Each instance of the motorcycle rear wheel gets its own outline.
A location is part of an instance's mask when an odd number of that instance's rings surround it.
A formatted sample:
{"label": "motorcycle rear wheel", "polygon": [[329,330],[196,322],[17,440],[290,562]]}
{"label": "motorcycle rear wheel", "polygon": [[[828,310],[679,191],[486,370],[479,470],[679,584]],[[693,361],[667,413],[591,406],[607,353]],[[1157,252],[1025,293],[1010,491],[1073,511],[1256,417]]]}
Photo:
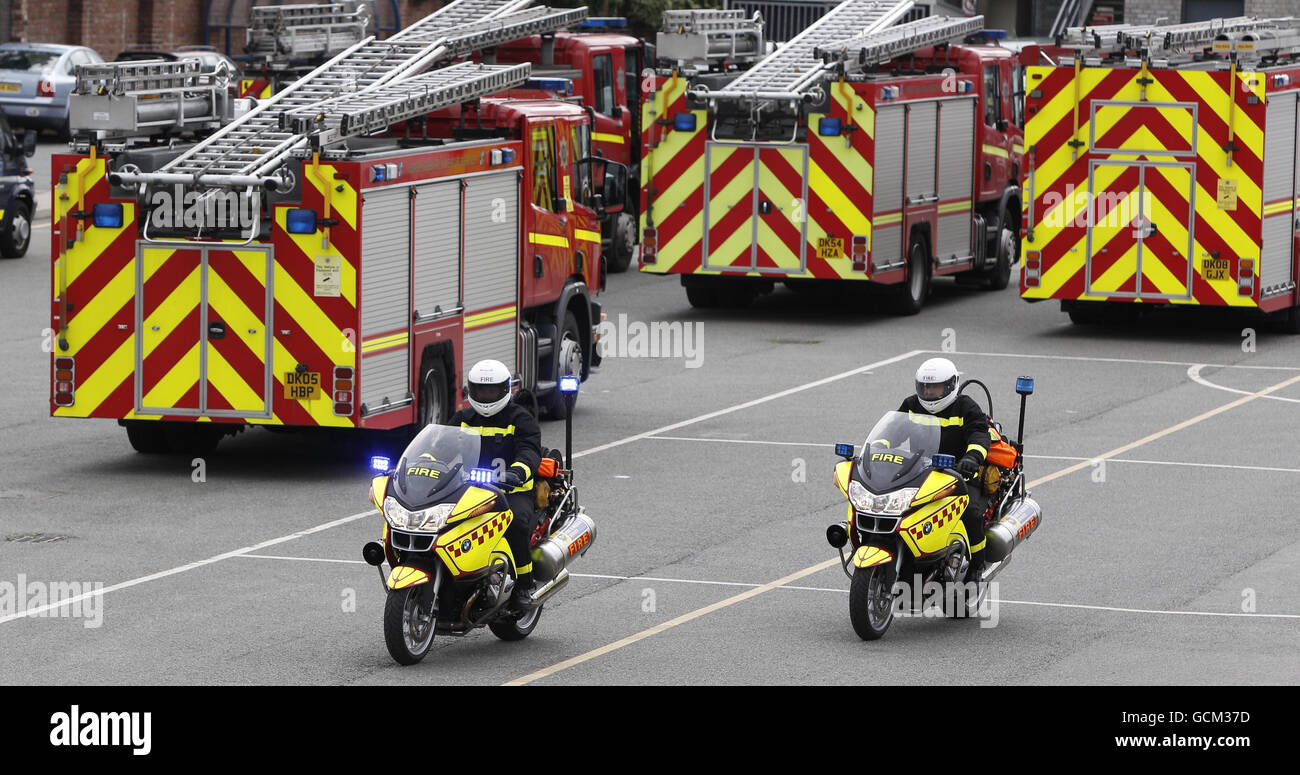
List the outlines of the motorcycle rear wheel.
{"label": "motorcycle rear wheel", "polygon": [[894,617],[892,583],[888,580],[888,566],[876,566],[869,568],[855,570],[851,582],[849,602],[850,621],[855,631],[861,639],[870,641],[879,639],[886,633]]}
{"label": "motorcycle rear wheel", "polygon": [[542,605],[532,609],[522,617],[515,618],[511,616],[500,618],[487,624],[493,634],[503,641],[516,641],[524,639],[536,628],[541,616]]}
{"label": "motorcycle rear wheel", "polygon": [[434,639],[436,616],[432,610],[432,601],[423,601],[422,587],[388,591],[383,618],[383,624],[385,643],[390,654],[395,661],[403,665],[413,665],[421,661],[428,653]]}

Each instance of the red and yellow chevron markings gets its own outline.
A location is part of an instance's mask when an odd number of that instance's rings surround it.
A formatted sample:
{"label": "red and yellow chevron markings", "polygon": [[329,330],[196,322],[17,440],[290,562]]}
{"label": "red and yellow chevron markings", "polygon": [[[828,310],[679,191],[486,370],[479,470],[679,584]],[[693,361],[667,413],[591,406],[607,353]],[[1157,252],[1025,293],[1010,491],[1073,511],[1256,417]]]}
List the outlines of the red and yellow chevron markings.
{"label": "red and yellow chevron markings", "polygon": [[[1238,294],[1236,258],[1251,258],[1257,274],[1260,253],[1265,95],[1260,74],[1129,68],[1028,68],[1026,145],[1033,151],[1027,165],[1026,189],[1033,199],[1026,209],[1027,238],[1023,248],[1031,268],[1036,257],[1042,270],[1036,281],[1022,276],[1022,296],[1032,299],[1160,300],[1174,303],[1251,306],[1256,300]],[[1215,256],[1229,260],[1233,271],[1223,272]]]}
{"label": "red and yellow chevron markings", "polygon": [[[754,274],[802,277],[867,279],[864,271],[853,272],[849,249],[854,235],[870,235],[875,112],[850,83],[835,86],[828,112],[808,116],[806,143],[711,141],[705,111],[694,111],[695,129],[675,129],[674,117],[687,113],[685,80],[675,77],[661,80],[653,100],[645,103],[643,115],[645,157],[643,227],[657,228],[658,254],[653,262],[643,263],[642,270],[660,273]],[[837,137],[818,135],[819,120],[836,117],[847,130]]]}

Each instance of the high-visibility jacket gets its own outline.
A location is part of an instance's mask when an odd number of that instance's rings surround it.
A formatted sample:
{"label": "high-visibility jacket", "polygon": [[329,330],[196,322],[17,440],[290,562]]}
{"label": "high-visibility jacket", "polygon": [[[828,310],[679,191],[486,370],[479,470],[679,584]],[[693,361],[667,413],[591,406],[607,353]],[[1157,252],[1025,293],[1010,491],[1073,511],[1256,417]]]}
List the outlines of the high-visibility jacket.
{"label": "high-visibility jacket", "polygon": [[503,469],[514,469],[525,483],[512,491],[519,492],[532,490],[534,483],[534,477],[541,460],[541,436],[539,423],[529,412],[511,401],[500,411],[490,417],[484,417],[471,408],[458,411],[450,418],[449,425],[473,429],[479,432],[482,437],[479,467],[496,469],[498,459]]}
{"label": "high-visibility jacket", "polygon": [[968,396],[961,395],[946,408],[936,413],[929,412],[921,405],[918,396],[912,395],[903,401],[898,411],[933,416],[939,419],[941,432],[939,453],[959,458],[970,452],[975,453],[982,464],[987,455],[991,442],[989,418],[976,401]]}

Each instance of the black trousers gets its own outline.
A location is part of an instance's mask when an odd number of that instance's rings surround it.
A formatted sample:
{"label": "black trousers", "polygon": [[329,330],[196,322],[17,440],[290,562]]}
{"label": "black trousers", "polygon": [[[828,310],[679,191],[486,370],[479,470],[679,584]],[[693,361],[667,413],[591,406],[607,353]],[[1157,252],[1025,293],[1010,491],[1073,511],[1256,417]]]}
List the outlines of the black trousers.
{"label": "black trousers", "polygon": [[971,546],[973,559],[978,559],[982,554],[984,538],[984,512],[988,503],[988,499],[979,483],[968,483],[968,493],[970,500],[962,518]]}
{"label": "black trousers", "polygon": [[531,555],[530,546],[531,536],[535,526],[536,516],[535,500],[536,496],[535,489],[507,494],[507,499],[513,515],[513,519],[506,532],[506,538],[517,566],[521,574],[531,572]]}

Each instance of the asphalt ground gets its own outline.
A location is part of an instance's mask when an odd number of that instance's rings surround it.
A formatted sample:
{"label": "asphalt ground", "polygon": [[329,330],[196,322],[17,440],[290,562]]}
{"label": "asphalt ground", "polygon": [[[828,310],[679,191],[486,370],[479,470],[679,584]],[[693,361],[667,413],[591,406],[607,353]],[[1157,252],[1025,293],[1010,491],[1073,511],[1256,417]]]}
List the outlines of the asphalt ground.
{"label": "asphalt ground", "polygon": [[[1022,303],[1013,289],[989,293],[938,282],[925,311],[908,319],[877,312],[871,299],[810,300],[782,290],[746,311],[693,311],[675,278],[616,274],[602,300],[612,320],[689,324],[701,348],[660,357],[613,357],[584,387],[574,425],[581,500],[600,528],[567,589],[547,604],[533,636],[511,645],[482,630],[464,638],[439,637],[425,662],[403,669],[384,649],[380,621],[384,595],[377,572],[360,561],[360,546],[378,535],[382,519],[366,504],[370,437],[247,431],[202,462],[203,482],[190,459],[137,455],[115,422],[48,418],[48,230],[40,215],[25,259],[0,261],[0,547],[0,583],[77,581],[104,586],[76,618],[63,609],[0,610],[0,683],[11,684],[869,684],[1300,683],[1299,527],[1293,499],[1300,477],[1300,342],[1254,317],[1201,310],[1162,311],[1129,328],[1074,328],[1055,305]],[[1027,472],[1045,521],[998,578],[997,603],[982,620],[901,617],[882,641],[862,643],[847,622],[847,581],[823,535],[845,508],[831,481],[834,441],[861,442],[876,419],[910,392],[914,367],[940,352],[992,388],[995,418],[1014,434],[1017,375],[1036,377],[1025,427]],[[563,424],[543,425],[545,443],[562,447]],[[10,540],[33,533],[68,537],[48,542]]]}

